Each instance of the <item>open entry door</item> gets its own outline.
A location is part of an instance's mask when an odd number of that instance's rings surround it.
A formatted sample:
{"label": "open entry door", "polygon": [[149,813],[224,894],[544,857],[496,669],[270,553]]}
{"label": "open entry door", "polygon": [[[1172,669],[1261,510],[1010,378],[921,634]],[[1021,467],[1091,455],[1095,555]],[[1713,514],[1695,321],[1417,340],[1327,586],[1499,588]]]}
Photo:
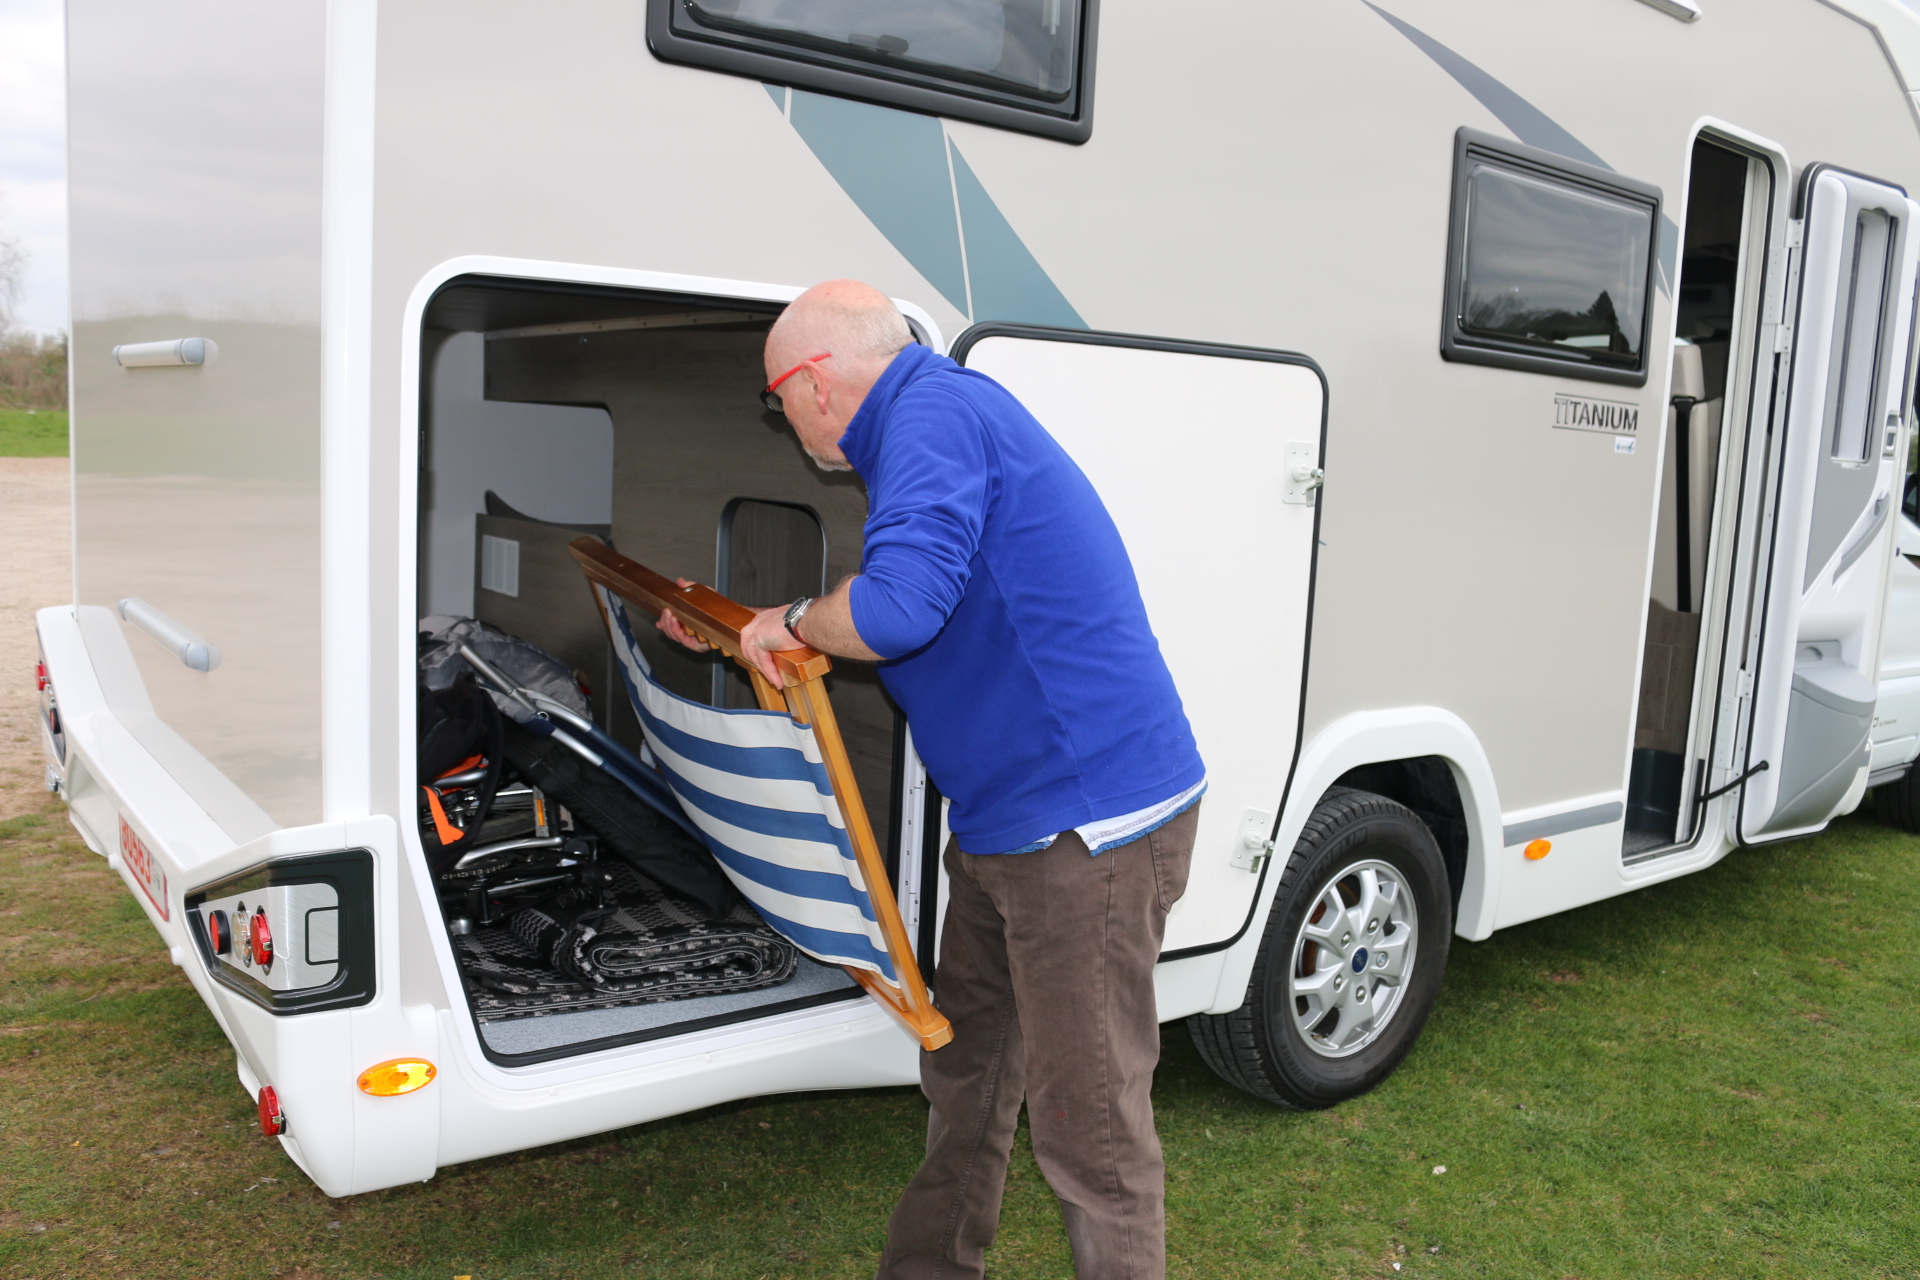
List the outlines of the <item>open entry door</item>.
{"label": "open entry door", "polygon": [[1097,488],[1125,541],[1156,636],[1184,701],[1209,777],[1185,902],[1202,906],[1169,919],[1166,953],[1211,949],[1237,936],[1252,909],[1265,842],[1272,837],[1296,753],[1307,652],[1325,404],[1325,381],[1310,360],[1287,353],[994,323],[969,329],[954,345],[955,359],[992,377],[1015,395],[1068,452]]}
{"label": "open entry door", "polygon": [[1806,171],[1800,197],[1802,246],[1791,251],[1785,304],[1792,342],[1777,371],[1767,458],[1771,536],[1762,542],[1746,669],[1754,675],[1736,831],[1745,842],[1817,831],[1863,786],[1877,692],[1878,637],[1893,512],[1898,504],[1904,375],[1913,313],[1916,240],[1910,230],[1917,208],[1898,187],[1818,164]]}

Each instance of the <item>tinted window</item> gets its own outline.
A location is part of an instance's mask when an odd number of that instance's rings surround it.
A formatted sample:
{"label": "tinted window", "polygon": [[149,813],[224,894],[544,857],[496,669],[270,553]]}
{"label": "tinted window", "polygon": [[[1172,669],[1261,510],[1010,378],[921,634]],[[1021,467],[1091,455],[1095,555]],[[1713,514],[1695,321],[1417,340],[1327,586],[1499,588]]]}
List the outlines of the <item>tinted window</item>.
{"label": "tinted window", "polygon": [[1095,0],[649,0],[649,43],[658,56],[792,85],[861,97],[1083,142],[1091,127],[1086,114]]}
{"label": "tinted window", "polygon": [[736,30],[800,48],[816,49],[886,67],[1056,102],[1071,91],[1078,0],[805,0],[688,0],[685,12],[697,23],[715,31]]}
{"label": "tinted window", "polygon": [[1637,384],[1643,381],[1658,193],[1650,187],[1544,153],[1464,132],[1458,147],[1444,355],[1456,359]]}
{"label": "tinted window", "polygon": [[1577,353],[1580,357],[1632,365],[1640,358],[1652,211],[1489,165],[1477,165],[1469,180],[1467,249],[1460,312],[1462,329],[1468,334]]}
{"label": "tinted window", "polygon": [[1920,525],[1920,431],[1910,432],[1909,452],[1902,507],[1908,519]]}
{"label": "tinted window", "polygon": [[1892,265],[1893,223],[1883,211],[1872,209],[1860,211],[1851,238],[1851,268],[1841,326],[1835,335],[1833,359],[1838,394],[1834,399],[1833,457],[1854,461],[1867,462],[1876,447],[1876,373],[1880,364],[1881,329]]}

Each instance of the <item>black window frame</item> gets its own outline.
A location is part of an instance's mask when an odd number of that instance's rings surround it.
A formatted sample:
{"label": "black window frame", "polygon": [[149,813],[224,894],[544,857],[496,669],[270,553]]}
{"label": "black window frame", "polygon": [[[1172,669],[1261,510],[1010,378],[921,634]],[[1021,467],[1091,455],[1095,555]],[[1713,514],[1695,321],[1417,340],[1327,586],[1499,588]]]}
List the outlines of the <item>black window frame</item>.
{"label": "black window frame", "polygon": [[1072,91],[1058,106],[983,89],[970,89],[956,82],[742,33],[722,33],[698,27],[692,19],[684,19],[685,27],[675,26],[674,13],[685,9],[686,0],[647,0],[646,32],[649,50],[661,60],[928,114],[961,119],[1081,145],[1091,137],[1099,0],[1082,0]]}
{"label": "black window frame", "polygon": [[[1441,355],[1444,360],[1633,387],[1646,385],[1654,343],[1652,320],[1660,251],[1662,196],[1660,188],[1607,170],[1463,126],[1456,134],[1441,334]],[[1486,163],[1531,178],[1648,207],[1650,212],[1646,275],[1642,303],[1640,348],[1636,365],[1605,365],[1580,355],[1576,349],[1554,350],[1465,332],[1459,306],[1466,264],[1468,174],[1474,163]]]}

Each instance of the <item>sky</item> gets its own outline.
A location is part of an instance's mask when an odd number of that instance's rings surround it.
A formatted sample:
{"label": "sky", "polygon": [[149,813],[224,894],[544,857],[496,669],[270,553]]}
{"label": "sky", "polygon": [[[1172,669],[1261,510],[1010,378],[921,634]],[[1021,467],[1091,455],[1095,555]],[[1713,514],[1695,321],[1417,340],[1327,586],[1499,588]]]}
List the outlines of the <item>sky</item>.
{"label": "sky", "polygon": [[60,0],[0,0],[0,234],[17,241],[28,255],[23,292],[14,312],[17,327],[49,333],[65,333],[68,321],[65,206],[63,15]]}

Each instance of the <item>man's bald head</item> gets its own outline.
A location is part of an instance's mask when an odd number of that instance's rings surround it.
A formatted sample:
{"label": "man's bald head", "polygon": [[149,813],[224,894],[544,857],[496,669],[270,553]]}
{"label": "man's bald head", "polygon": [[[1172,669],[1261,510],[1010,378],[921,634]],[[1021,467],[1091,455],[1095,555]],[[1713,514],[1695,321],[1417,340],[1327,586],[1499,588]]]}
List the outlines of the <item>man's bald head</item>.
{"label": "man's bald head", "polygon": [[824,282],[809,289],[785,309],[770,330],[766,344],[766,364],[770,380],[797,363],[823,353],[832,353],[838,375],[855,382],[872,382],[898,352],[914,341],[905,319],[889,298],[866,283],[844,279]]}
{"label": "man's bald head", "polygon": [[764,362],[769,384],[793,371],[778,390],[785,414],[805,450],[823,470],[851,470],[838,442],[870,390],[897,354],[914,341],[899,309],[880,291],[855,280],[833,280],[814,286],[789,305],[772,326],[765,343]]}

